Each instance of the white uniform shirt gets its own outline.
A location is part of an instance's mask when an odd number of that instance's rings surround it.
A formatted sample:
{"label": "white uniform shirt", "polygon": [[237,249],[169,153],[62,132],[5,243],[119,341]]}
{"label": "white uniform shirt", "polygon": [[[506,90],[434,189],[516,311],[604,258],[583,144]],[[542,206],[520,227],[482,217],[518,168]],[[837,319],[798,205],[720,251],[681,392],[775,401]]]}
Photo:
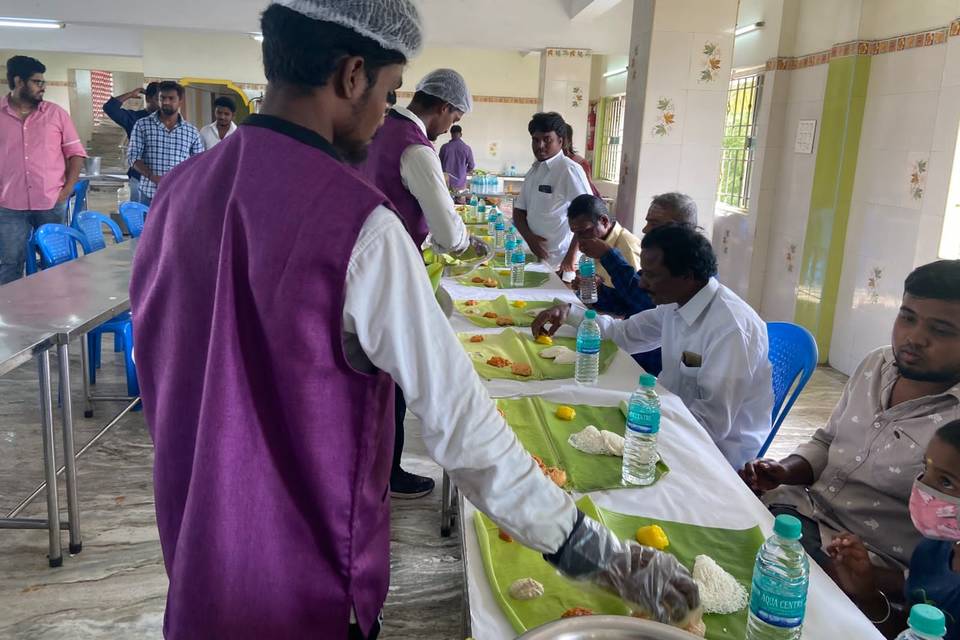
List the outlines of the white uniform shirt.
{"label": "white uniform shirt", "polygon": [[523,544],[544,553],[556,552],[574,527],[577,511],[572,499],[545,477],[499,414],[436,300],[420,257],[398,217],[381,205],[367,219],[354,246],[347,271],[343,316],[344,350],[352,366],[363,371],[371,371],[371,365],[390,374],[402,389],[409,409],[422,420],[423,438],[429,455],[447,470],[456,485],[471,502],[494,519]]}
{"label": "white uniform shirt", "polygon": [[514,203],[514,208],[526,210],[528,226],[533,233],[546,239],[545,248],[549,254],[547,261],[553,269],[559,267],[569,248],[573,235],[569,228],[567,213],[571,201],[580,195],[593,193],[583,168],[560,152],[548,160],[535,162],[525,177],[520,193]]}
{"label": "white uniform shirt", "polygon": [[[400,172],[403,185],[418,201],[426,219],[432,244],[442,253],[458,253],[469,247],[469,234],[461,218],[455,211],[438,154],[434,148],[416,144],[409,147],[401,154],[400,165]],[[414,122],[426,134],[426,126],[418,116],[408,109],[400,106],[393,106],[395,111]]]}
{"label": "white uniform shirt", "polygon": [[[221,141],[215,121],[200,129],[200,136],[206,150],[209,150]],[[235,122],[231,122],[230,126],[224,138],[228,137],[234,133],[237,129],[237,126]]]}
{"label": "white uniform shirt", "polygon": [[[749,305],[712,277],[707,285],[681,308],[676,304],[662,305],[620,321],[603,315],[597,317],[603,337],[614,340],[624,350],[634,353],[662,347],[663,370],[658,380],[665,388],[678,396],[707,431],[732,466],[738,469],[747,461],[755,457],[770,431],[773,402],[772,371],[768,356],[768,339],[766,325]],[[583,318],[583,309],[572,308],[566,323],[577,326]],[[692,355],[691,363],[699,356],[700,366],[688,366],[682,362],[685,351]]]}

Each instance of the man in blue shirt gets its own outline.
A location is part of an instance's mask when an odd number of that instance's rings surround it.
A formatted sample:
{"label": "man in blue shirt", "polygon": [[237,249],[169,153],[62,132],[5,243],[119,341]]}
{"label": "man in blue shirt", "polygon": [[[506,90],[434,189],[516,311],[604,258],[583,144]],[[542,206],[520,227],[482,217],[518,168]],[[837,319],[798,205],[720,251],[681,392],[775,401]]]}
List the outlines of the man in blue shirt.
{"label": "man in blue shirt", "polygon": [[[642,288],[640,272],[629,262],[617,248],[609,245],[604,239],[615,223],[605,211],[571,211],[568,215],[571,227],[582,229],[576,235],[582,253],[599,261],[609,276],[613,286],[607,286],[598,278],[597,286],[598,302],[590,307],[607,315],[625,318],[655,307],[648,293]],[[643,235],[656,228],[672,223],[677,223],[696,227],[697,223],[697,208],[693,199],[683,193],[671,192],[654,197],[648,210],[642,231]],[[634,359],[649,373],[658,376],[662,368],[661,350],[657,350],[633,355]],[[574,221],[582,215],[588,215],[597,220],[592,225],[578,225]],[[574,288],[579,289],[579,282],[574,281]]]}
{"label": "man in blue shirt", "polygon": [[[159,109],[159,82],[150,82],[145,89],[139,87],[119,96],[110,98],[102,107],[102,111],[112,120],[124,130],[129,138],[134,125],[137,121],[153,113]],[[140,173],[131,167],[127,173],[130,184],[130,200],[135,202],[139,201],[139,191]],[[123,108],[124,102],[144,95],[146,108],[136,110]]]}

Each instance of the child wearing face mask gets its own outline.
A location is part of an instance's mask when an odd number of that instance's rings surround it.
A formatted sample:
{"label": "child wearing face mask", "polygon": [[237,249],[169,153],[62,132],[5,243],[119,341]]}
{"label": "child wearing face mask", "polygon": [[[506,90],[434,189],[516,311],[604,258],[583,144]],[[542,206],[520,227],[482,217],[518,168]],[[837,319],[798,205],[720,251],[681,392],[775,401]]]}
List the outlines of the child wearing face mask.
{"label": "child wearing face mask", "polygon": [[913,604],[924,603],[938,607],[945,615],[947,622],[946,640],[960,640],[960,521],[960,420],[942,426],[929,443],[924,460],[924,472],[915,480],[909,503],[912,522],[925,539],[914,550],[903,590],[907,606],[903,612],[894,611],[887,594],[895,593],[904,582],[902,574],[878,568],[871,564],[867,550],[859,539],[851,534],[843,534],[833,539],[828,549],[835,562],[837,582],[880,629],[889,635],[906,627],[905,613]]}

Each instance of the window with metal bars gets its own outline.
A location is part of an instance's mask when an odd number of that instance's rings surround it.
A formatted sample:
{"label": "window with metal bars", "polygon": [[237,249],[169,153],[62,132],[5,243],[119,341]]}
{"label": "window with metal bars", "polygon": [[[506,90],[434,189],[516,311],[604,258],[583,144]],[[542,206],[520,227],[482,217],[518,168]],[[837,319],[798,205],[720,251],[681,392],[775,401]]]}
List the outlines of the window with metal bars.
{"label": "window with metal bars", "polygon": [[603,181],[618,182],[622,151],[622,143],[625,109],[625,96],[617,96],[603,99],[600,105],[599,115],[600,119],[598,140],[599,140],[598,160],[595,164],[595,177]]}
{"label": "window with metal bars", "polygon": [[757,116],[763,78],[761,73],[732,79],[729,86],[718,195],[719,201],[730,206],[744,209],[748,208],[752,170],[753,166]]}

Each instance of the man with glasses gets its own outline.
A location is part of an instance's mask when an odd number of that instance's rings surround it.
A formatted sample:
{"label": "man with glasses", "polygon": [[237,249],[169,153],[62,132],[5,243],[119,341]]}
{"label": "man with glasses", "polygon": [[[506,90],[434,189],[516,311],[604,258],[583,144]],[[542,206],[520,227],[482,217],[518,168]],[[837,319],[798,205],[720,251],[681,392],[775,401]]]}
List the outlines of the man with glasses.
{"label": "man with glasses", "polygon": [[6,63],[9,94],[0,99],[0,286],[22,277],[26,255],[26,243],[32,230],[44,224],[65,222],[66,204],[78,179],[86,153],[68,113],[58,105],[43,101],[46,83],[43,75],[47,68],[39,61],[27,56],[13,56]]}

